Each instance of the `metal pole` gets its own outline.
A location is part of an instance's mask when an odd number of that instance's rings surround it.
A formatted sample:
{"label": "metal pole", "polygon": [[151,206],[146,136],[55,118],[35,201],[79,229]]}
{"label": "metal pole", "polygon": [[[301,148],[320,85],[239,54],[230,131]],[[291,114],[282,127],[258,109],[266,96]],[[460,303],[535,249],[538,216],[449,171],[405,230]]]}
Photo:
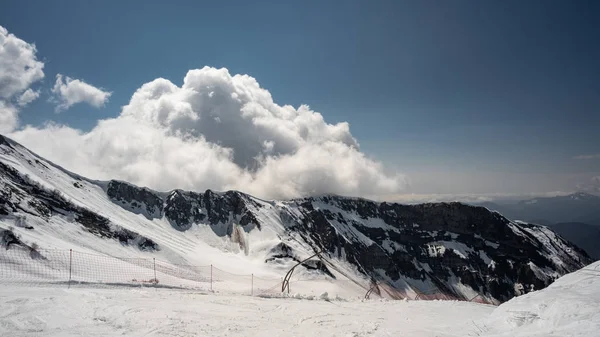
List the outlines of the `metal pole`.
{"label": "metal pole", "polygon": [[69,268],[69,277],[68,288],[70,288],[71,281],[72,277],[72,249],[70,249],[70,253]]}
{"label": "metal pole", "polygon": [[153,264],[154,274],[154,278],[153,282],[155,283],[159,283],[157,282],[156,269],[156,262],[154,257],[153,260]]}
{"label": "metal pole", "polygon": [[320,256],[320,250],[313,255],[299,262],[290,269],[286,274],[282,283],[282,293],[285,292],[286,287],[289,295],[290,290],[289,289],[289,281],[293,273],[295,268],[306,261],[316,256]]}
{"label": "metal pole", "polygon": [[213,288],[213,266],[211,263],[210,278],[210,289],[212,292]]}

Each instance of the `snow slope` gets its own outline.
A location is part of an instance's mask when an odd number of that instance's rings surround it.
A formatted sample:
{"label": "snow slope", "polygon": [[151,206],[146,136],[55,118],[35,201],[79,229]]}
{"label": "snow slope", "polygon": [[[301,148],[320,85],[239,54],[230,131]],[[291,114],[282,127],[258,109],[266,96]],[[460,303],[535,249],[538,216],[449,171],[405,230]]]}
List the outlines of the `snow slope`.
{"label": "snow slope", "polygon": [[246,296],[215,295],[210,293],[148,288],[129,288],[97,289],[54,287],[35,288],[16,286],[4,286],[0,288],[0,336],[7,336],[140,336],[397,336],[457,336],[524,337],[561,336],[596,337],[600,328],[600,262],[560,278],[548,288],[515,298],[497,307],[469,302],[447,301],[421,301],[353,300],[276,298],[272,299]]}
{"label": "snow slope", "polygon": [[245,296],[219,296],[194,292],[147,289],[76,289],[1,287],[0,295],[0,335],[29,337],[122,336],[262,336],[432,336],[474,336],[476,329],[471,321],[485,317],[493,307],[462,302],[388,301],[333,301],[293,299],[268,299]]}
{"label": "snow slope", "polygon": [[493,311],[490,317],[478,323],[478,329],[487,335],[496,337],[527,336],[600,336],[600,261],[579,270],[561,277],[548,287],[542,290],[526,294],[515,298],[501,305]]}

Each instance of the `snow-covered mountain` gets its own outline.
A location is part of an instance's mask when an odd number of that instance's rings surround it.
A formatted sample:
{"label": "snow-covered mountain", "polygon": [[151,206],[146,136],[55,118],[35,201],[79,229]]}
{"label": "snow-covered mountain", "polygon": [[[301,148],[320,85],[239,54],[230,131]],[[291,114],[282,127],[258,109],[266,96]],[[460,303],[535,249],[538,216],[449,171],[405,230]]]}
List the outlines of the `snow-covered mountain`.
{"label": "snow-covered mountain", "polygon": [[[0,136],[0,225],[5,244],[13,239],[10,233],[17,232],[23,244],[37,243],[41,248],[77,249],[119,256],[156,256],[174,263],[203,265],[217,264],[231,272],[280,277],[296,262],[320,250],[345,273],[367,283],[371,280],[383,282],[407,294],[439,292],[462,299],[469,299],[479,295],[489,300],[506,301],[516,292],[543,288],[562,275],[576,270],[592,262],[586,253],[566,241],[546,227],[511,221],[485,208],[455,203],[440,203],[405,205],[330,195],[283,201],[267,201],[237,191],[217,192],[208,190],[202,193],[178,190],[159,192],[120,181],[94,181],[67,171],[38,156],[10,139]],[[304,266],[326,277],[335,276],[328,266],[317,263]]]}

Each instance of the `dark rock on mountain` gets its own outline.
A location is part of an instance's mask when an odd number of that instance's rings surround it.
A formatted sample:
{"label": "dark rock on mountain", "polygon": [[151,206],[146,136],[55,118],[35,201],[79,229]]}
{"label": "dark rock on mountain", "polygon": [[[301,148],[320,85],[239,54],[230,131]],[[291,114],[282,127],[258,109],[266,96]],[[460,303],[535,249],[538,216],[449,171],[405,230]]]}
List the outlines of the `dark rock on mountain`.
{"label": "dark rock on mountain", "polygon": [[131,211],[139,214],[143,214],[148,218],[160,218],[162,215],[162,199],[153,192],[148,189],[139,187],[120,181],[111,180],[108,185],[106,192],[109,197],[116,203],[124,207],[128,207]]}
{"label": "dark rock on mountain", "polygon": [[[402,205],[339,197],[324,197],[320,198],[307,198],[295,201],[303,214],[299,222],[290,226],[318,249],[338,257],[342,256],[372,278],[409,282],[429,282],[435,289],[461,297],[450,285],[453,278],[457,279],[483,294],[490,294],[497,299],[506,300],[513,296],[515,281],[540,290],[554,280],[554,276],[542,275],[539,270],[550,269],[562,274],[575,270],[591,262],[587,254],[542,226],[511,222],[497,213],[491,212],[484,208],[455,203],[442,203],[415,205]],[[565,265],[557,265],[552,261],[557,255]]]}
{"label": "dark rock on mountain", "polygon": [[149,219],[160,218],[163,214],[173,227],[181,231],[189,229],[192,224],[204,222],[214,225],[236,223],[242,226],[248,231],[255,227],[260,228],[261,224],[247,208],[246,204],[251,204],[256,207],[260,207],[252,198],[240,192],[230,191],[223,193],[218,193],[208,190],[203,193],[175,190],[169,193],[163,198],[160,193],[145,188],[141,188],[125,182],[112,180],[108,184],[106,192],[113,202],[127,210],[144,215]]}
{"label": "dark rock on mountain", "polygon": [[164,205],[164,213],[174,228],[181,230],[186,230],[190,228],[192,224],[203,222],[213,225],[222,224],[229,224],[234,222],[244,227],[246,231],[251,230],[254,226],[260,229],[261,224],[255,217],[253,213],[249,211],[246,205],[251,204],[256,207],[258,204],[245,194],[235,191],[230,191],[223,193],[218,193],[208,190],[204,193],[187,192],[179,190],[174,190],[165,198]]}
{"label": "dark rock on mountain", "polygon": [[0,229],[0,246],[5,248],[6,250],[10,249],[11,245],[24,245],[18,237],[10,230]]}

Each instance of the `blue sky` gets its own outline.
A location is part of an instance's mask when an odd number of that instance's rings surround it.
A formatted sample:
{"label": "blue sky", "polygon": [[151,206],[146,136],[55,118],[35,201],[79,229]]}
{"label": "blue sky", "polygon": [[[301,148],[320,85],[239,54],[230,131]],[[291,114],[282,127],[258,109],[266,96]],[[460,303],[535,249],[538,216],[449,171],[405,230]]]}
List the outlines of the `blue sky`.
{"label": "blue sky", "polygon": [[[40,125],[49,120],[88,132],[99,120],[117,116],[140,86],[161,76],[180,86],[187,71],[205,66],[226,67],[231,74],[247,74],[255,78],[280,106],[307,104],[331,123],[347,121],[364,154],[384,163],[386,170],[397,170],[407,174],[411,184],[406,192],[455,194],[472,193],[528,193],[572,190],[600,173],[600,158],[578,159],[574,156],[600,154],[600,3],[592,1],[502,1],[351,1],[343,3],[334,1],[231,1],[225,2],[165,1],[61,1],[49,2],[3,1],[0,7],[0,25],[23,40],[35,44],[46,75],[41,84],[42,96],[18,113],[22,124]],[[81,103],[57,114],[48,98],[57,72],[113,92],[108,102],[100,110]]]}

